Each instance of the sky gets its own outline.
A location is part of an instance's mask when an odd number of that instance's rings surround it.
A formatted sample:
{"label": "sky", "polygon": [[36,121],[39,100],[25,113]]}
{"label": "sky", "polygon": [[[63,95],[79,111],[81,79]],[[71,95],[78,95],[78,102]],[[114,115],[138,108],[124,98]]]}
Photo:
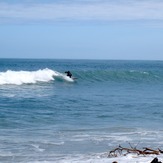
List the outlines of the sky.
{"label": "sky", "polygon": [[0,0],[0,58],[42,58],[65,59],[96,59],[141,60],[163,60],[163,0]]}

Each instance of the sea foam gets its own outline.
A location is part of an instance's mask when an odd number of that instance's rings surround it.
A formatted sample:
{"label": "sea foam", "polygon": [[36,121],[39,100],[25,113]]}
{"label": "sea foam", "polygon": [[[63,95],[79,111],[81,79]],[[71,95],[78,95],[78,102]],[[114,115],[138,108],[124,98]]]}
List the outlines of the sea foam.
{"label": "sea foam", "polygon": [[73,81],[72,79],[68,77],[64,74],[60,73],[56,71],[51,70],[51,69],[46,68],[44,69],[40,69],[36,71],[16,71],[8,70],[5,72],[0,72],[0,85],[9,84],[19,85],[24,84],[33,84],[39,82],[47,82],[55,80],[55,77],[58,77],[62,79],[63,80],[71,82]]}
{"label": "sea foam", "polygon": [[72,157],[67,155],[64,159],[62,155],[62,159],[60,159],[56,156],[55,158],[57,159],[53,160],[54,159],[48,160],[49,159],[43,161],[39,160],[40,161],[26,161],[29,163],[51,163],[55,162],[60,163],[92,163],[111,163],[115,161],[119,163],[149,163],[156,157],[158,157],[158,160],[161,161],[163,157],[161,156],[152,155],[148,156],[136,156],[131,154],[127,156],[116,157],[114,158],[108,158],[105,153],[104,155],[106,156],[102,156],[102,157],[96,154],[91,154],[93,155],[78,155],[72,156]]}

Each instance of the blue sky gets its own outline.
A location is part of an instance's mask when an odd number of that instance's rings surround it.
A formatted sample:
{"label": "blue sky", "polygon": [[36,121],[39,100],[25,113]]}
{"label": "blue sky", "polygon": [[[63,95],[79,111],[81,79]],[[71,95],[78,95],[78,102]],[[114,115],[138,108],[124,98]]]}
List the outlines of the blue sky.
{"label": "blue sky", "polygon": [[0,58],[41,58],[86,59],[124,59],[163,60],[163,1],[159,0],[45,0],[0,0]]}

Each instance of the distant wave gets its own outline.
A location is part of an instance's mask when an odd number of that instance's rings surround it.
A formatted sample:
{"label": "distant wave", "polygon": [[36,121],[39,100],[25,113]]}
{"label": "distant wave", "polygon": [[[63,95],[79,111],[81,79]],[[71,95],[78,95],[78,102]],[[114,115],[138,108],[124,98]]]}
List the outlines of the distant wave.
{"label": "distant wave", "polygon": [[19,85],[26,84],[34,84],[38,82],[47,82],[55,80],[57,77],[64,81],[73,82],[73,79],[70,78],[66,76],[66,75],[56,71],[51,70],[51,69],[46,68],[44,69],[40,69],[36,71],[16,71],[8,70],[5,72],[0,72],[0,85],[9,84]]}

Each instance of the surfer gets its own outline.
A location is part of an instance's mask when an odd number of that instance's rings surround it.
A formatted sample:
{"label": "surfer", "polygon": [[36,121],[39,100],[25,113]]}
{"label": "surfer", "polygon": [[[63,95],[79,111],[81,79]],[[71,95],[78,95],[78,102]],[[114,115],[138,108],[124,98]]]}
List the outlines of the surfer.
{"label": "surfer", "polygon": [[69,71],[64,72],[68,75],[66,76],[69,76],[71,78],[72,77],[72,73]]}

